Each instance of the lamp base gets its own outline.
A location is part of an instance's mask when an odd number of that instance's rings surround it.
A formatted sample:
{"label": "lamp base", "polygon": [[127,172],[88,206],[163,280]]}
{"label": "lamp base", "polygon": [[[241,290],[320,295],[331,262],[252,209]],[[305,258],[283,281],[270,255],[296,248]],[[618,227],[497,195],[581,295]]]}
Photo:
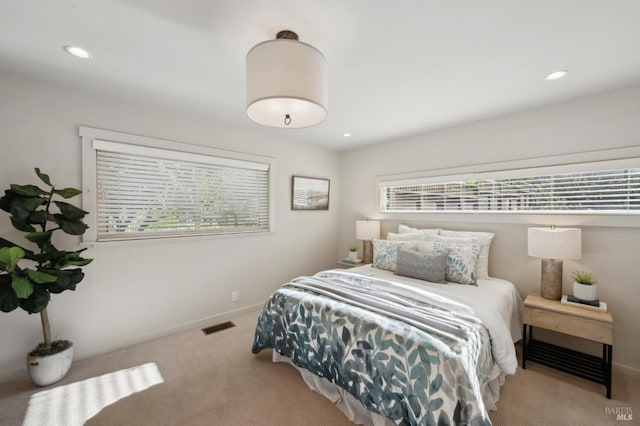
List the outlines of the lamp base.
{"label": "lamp base", "polygon": [[552,300],[560,300],[562,297],[562,260],[542,259],[541,282],[541,297]]}
{"label": "lamp base", "polygon": [[363,263],[367,264],[368,263],[372,263],[373,261],[373,245],[371,240],[364,240],[363,243]]}

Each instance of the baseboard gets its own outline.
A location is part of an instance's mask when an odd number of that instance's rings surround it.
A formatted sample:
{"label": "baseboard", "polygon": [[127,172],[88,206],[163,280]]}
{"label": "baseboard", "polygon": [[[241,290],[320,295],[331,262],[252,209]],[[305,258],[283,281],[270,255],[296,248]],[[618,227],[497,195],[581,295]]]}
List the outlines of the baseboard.
{"label": "baseboard", "polygon": [[635,368],[625,365],[613,362],[613,368],[614,372],[617,372],[625,376],[636,378],[640,378],[640,369]]}
{"label": "baseboard", "polygon": [[[251,305],[237,309],[199,319],[143,335],[133,339],[115,344],[107,344],[90,350],[74,353],[74,360],[80,360],[94,356],[103,354],[122,349],[137,344],[142,343],[191,329],[205,327],[219,322],[223,322],[248,312],[261,308],[265,303],[258,303],[260,304]],[[27,376],[26,366],[13,370],[0,372],[0,383],[25,379]]]}

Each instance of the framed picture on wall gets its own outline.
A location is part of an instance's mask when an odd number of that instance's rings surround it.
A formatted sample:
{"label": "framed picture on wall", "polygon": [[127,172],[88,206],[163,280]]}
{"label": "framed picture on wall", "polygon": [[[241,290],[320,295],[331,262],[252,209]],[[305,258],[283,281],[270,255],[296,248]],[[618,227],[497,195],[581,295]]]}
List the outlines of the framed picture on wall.
{"label": "framed picture on wall", "polygon": [[292,176],[291,207],[292,210],[329,210],[329,193],[330,183],[329,179],[305,177],[299,176]]}

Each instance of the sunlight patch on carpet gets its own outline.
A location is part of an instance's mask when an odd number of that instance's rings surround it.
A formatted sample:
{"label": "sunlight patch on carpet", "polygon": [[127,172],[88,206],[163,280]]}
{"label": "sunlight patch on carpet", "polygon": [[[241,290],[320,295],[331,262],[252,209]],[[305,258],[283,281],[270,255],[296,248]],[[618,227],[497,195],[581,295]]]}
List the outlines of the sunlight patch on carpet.
{"label": "sunlight patch on carpet", "polygon": [[23,426],[56,425],[63,425],[67,426],[82,425],[89,419],[106,407],[125,397],[144,390],[164,381],[155,362],[142,365],[114,372],[36,393],[31,396],[24,421]]}

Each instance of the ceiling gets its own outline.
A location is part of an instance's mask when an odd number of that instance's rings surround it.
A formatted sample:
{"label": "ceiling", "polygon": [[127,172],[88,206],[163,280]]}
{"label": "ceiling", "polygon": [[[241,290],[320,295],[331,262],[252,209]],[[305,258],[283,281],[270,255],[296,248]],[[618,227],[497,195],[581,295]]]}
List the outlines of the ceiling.
{"label": "ceiling", "polygon": [[[640,82],[640,0],[538,0],[432,1],[422,0],[273,0],[3,0],[0,18],[0,70],[45,80],[125,102],[149,103],[221,121],[231,126],[259,129],[281,137],[340,150],[386,141],[556,102]],[[304,129],[262,128],[247,118],[245,100],[245,54],[257,43],[270,39],[281,29],[295,30],[302,41],[322,50],[328,62],[329,117],[318,126]],[[81,60],[64,53],[63,45],[77,44],[93,52],[92,60]],[[570,71],[566,78],[553,81],[543,80],[548,73],[561,69]],[[352,132],[352,138],[341,137],[344,132]]]}

